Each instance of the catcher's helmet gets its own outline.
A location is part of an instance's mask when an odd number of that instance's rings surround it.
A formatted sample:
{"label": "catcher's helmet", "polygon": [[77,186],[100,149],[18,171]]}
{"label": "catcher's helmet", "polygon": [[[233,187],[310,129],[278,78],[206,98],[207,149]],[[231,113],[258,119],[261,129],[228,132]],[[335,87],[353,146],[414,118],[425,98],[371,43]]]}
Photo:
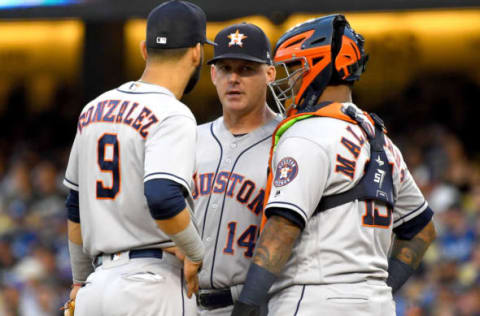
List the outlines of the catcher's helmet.
{"label": "catcher's helmet", "polygon": [[[343,15],[335,14],[310,20],[294,27],[288,31],[278,40],[274,52],[274,64],[282,66],[286,69],[286,77],[269,84],[280,111],[284,111],[282,102],[291,97],[294,107],[302,107],[315,104],[327,85],[333,85],[351,83],[359,78],[364,71],[368,56],[364,51],[364,39],[352,29]],[[289,72],[288,66],[295,63],[302,66],[293,72]],[[299,79],[302,79],[300,86],[293,90]]]}

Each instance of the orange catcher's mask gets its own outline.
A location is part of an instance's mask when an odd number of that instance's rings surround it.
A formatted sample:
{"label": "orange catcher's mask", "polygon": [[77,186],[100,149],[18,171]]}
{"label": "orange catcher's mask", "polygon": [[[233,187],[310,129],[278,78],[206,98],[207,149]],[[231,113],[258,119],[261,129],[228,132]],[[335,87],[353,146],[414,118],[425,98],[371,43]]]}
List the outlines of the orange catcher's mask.
{"label": "orange catcher's mask", "polygon": [[289,30],[278,40],[274,52],[274,61],[277,68],[277,80],[269,85],[280,112],[284,113],[288,109],[315,105],[327,85],[350,84],[359,79],[365,68],[368,58],[364,50],[364,38],[352,29],[344,16],[339,14],[335,14],[310,20],[296,26]]}

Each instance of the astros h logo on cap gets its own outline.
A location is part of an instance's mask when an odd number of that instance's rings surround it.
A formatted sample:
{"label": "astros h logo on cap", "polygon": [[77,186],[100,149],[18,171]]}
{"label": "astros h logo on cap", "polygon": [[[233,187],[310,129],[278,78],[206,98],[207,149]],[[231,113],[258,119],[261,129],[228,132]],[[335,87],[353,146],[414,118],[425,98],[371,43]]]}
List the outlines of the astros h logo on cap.
{"label": "astros h logo on cap", "polygon": [[221,59],[235,59],[246,60],[266,64],[271,64],[270,42],[263,31],[256,25],[249,23],[242,23],[229,26],[220,31],[215,38],[215,42],[217,45],[214,49],[214,57],[206,63],[212,64]]}
{"label": "astros h logo on cap", "polygon": [[240,33],[238,29],[237,29],[235,33],[231,33],[228,37],[231,41],[228,44],[229,48],[230,47],[233,45],[237,45],[241,47],[243,47],[243,45],[242,40],[248,37],[241,33]]}

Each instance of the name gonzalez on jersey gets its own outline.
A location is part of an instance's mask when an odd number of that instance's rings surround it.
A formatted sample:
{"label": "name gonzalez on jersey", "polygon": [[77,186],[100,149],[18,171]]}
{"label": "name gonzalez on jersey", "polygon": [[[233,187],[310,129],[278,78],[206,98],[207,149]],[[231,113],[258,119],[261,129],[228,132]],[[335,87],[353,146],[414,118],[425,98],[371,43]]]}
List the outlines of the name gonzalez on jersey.
{"label": "name gonzalez on jersey", "polygon": [[[80,114],[77,127],[80,134],[83,129],[93,123],[115,123],[120,124],[122,123],[131,127],[137,131],[144,140],[148,135],[149,131],[148,130],[152,125],[158,122],[158,119],[147,106],[140,107],[138,102],[132,102],[128,100],[104,100],[99,102],[95,105],[87,106],[85,110]],[[138,113],[135,117],[134,113],[136,109],[142,109]]]}

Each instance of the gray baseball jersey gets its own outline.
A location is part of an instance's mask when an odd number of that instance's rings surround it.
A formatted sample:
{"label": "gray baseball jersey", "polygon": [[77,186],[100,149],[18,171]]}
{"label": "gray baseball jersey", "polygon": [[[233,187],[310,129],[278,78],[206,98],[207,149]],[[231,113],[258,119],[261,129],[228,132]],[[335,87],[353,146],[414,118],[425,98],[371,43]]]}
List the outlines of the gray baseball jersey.
{"label": "gray baseball jersey", "polygon": [[80,114],[75,140],[72,148],[64,182],[68,188],[79,191],[80,217],[84,251],[93,257],[101,253],[116,253],[120,251],[139,248],[161,248],[173,246],[173,242],[157,226],[149,211],[144,192],[144,182],[153,179],[168,179],[181,184],[191,199],[190,185],[194,167],[194,162],[196,135],[196,122],[191,111],[168,90],[160,86],[139,82],[128,82],[116,89],[104,93],[86,105]]}
{"label": "gray baseball jersey", "polygon": [[[271,193],[266,208],[274,207],[287,208],[301,216],[307,225],[294,246],[292,255],[276,283],[272,286],[271,293],[294,284],[331,284],[363,282],[370,279],[383,280],[387,279],[388,254],[392,238],[392,229],[422,213],[427,207],[427,203],[408,170],[399,149],[386,136],[386,152],[389,163],[393,165],[394,195],[396,202],[393,212],[380,205],[363,201],[353,201],[325,211],[313,216],[321,197],[340,193],[350,189],[359,181],[363,174],[365,165],[370,157],[370,146],[360,126],[337,119],[326,117],[313,117],[296,123],[282,135],[275,151],[272,164],[274,177]],[[372,217],[383,219],[370,221]],[[382,224],[372,226],[370,222]]]}
{"label": "gray baseball jersey", "polygon": [[261,221],[267,176],[267,167],[272,133],[281,119],[279,115],[276,118],[246,135],[236,137],[225,127],[223,117],[198,127],[198,139],[196,157],[196,169],[194,179],[194,196],[195,212],[202,238],[206,246],[206,253],[204,258],[203,267],[199,275],[200,287],[204,289],[224,288],[244,283],[245,278],[259,232],[259,225]]}

